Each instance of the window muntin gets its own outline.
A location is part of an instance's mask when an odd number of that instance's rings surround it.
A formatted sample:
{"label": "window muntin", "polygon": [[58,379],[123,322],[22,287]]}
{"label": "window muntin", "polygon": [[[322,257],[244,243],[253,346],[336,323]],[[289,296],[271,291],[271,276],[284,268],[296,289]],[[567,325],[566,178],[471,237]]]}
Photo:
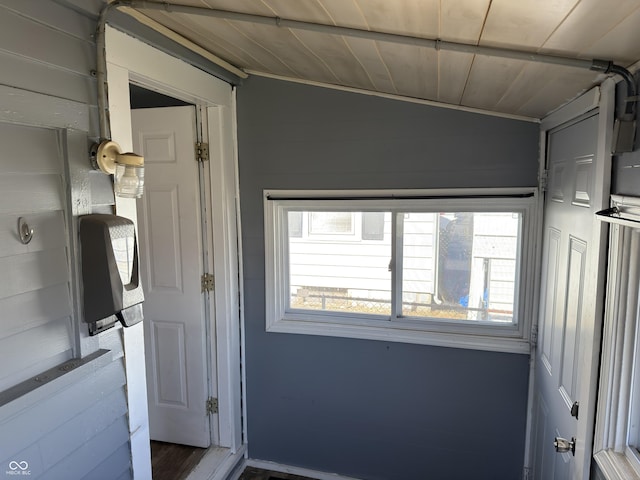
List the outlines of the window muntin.
{"label": "window muntin", "polygon": [[[448,191],[417,198],[398,198],[386,191],[378,192],[363,199],[343,197],[343,192],[310,192],[273,191],[265,192],[266,323],[268,331],[383,339],[429,344],[518,352],[527,352],[532,300],[533,275],[534,241],[536,234],[538,198],[534,189],[507,190],[496,193],[495,189],[475,197],[476,191]],[[453,265],[446,255],[439,259],[445,226],[465,214],[473,219],[470,266],[465,267],[470,295],[475,303],[471,308],[461,297],[451,300],[447,309],[440,292],[445,284],[437,275]],[[308,227],[312,213],[347,212],[352,216],[353,234],[319,235],[314,239]],[[378,218],[377,235],[366,234],[367,216],[373,214]],[[457,315],[436,314],[445,310],[457,310]],[[317,258],[304,258],[303,252],[313,253]],[[369,285],[374,278],[378,282],[375,288]],[[325,251],[316,250],[321,243]],[[455,230],[464,231],[458,224]],[[346,255],[355,251],[359,255]]]}

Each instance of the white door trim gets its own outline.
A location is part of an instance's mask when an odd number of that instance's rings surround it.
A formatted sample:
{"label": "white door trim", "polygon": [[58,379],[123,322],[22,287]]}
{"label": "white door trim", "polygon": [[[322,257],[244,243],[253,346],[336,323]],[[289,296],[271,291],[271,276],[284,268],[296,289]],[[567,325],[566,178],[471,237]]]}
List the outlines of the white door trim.
{"label": "white door trim", "polygon": [[[597,146],[597,156],[604,161],[598,162],[601,168],[593,173],[596,179],[606,179],[606,181],[595,182],[594,204],[607,204],[610,190],[610,175],[604,175],[605,171],[610,171],[612,158],[611,151],[615,101],[615,80],[607,79],[599,86],[593,88],[572,102],[542,120],[540,130],[540,160],[539,164],[540,178],[546,177],[545,169],[547,150],[546,138],[549,131],[575,119],[594,109],[599,107],[599,120]],[[580,413],[591,422],[581,422],[577,434],[583,440],[578,447],[585,449],[584,464],[577,467],[584,477],[590,470],[592,455],[591,447],[594,431],[596,401],[590,401],[590,411]],[[533,464],[533,411],[535,364],[535,349],[532,349],[530,372],[529,392],[525,450],[525,475],[528,475]],[[592,345],[594,354],[581,359],[589,368],[588,378],[592,379],[592,385],[581,385],[580,398],[595,398],[600,354],[600,323],[595,325]],[[596,235],[600,237],[600,242],[606,241],[608,229],[598,225],[593,241]],[[604,295],[593,299],[596,304],[596,312],[604,312]],[[599,258],[600,270],[604,272],[603,265],[607,256],[606,250],[602,250]],[[603,291],[604,275],[598,280],[600,284],[599,291]],[[538,251],[538,264],[541,260],[541,252]],[[602,313],[595,321],[602,322]],[[535,275],[540,282],[540,270]],[[537,245],[541,245],[541,236],[539,236]],[[542,218],[539,231],[542,232]],[[545,196],[540,195],[541,203]],[[537,312],[533,318],[538,318]]]}
{"label": "white door trim", "polygon": [[[239,333],[236,225],[237,174],[234,158],[232,111],[232,90],[230,85],[111,27],[106,28],[107,77],[109,84],[109,106],[112,136],[126,152],[132,149],[131,121],[129,99],[129,82],[133,81],[146,87],[194,104],[207,107],[209,119],[216,116],[210,112],[218,112],[218,122],[209,121],[209,143],[218,142],[211,166],[211,177],[216,180],[213,184],[213,201],[211,206],[214,232],[215,257],[223,260],[215,266],[216,283],[220,286],[215,292],[216,325],[215,346],[217,353],[219,389],[225,396],[219,399],[220,445],[236,451],[242,443],[241,420],[240,344]],[[126,330],[125,335],[135,336],[135,349],[125,349],[125,364],[127,368],[133,467],[135,476],[145,477],[146,472],[151,476],[146,398],[144,372],[138,365],[144,365],[144,351],[142,347],[142,331]],[[135,219],[135,200],[116,198],[117,214]],[[222,181],[224,190],[218,190]]]}
{"label": "white door trim", "polygon": [[[596,315],[591,348],[584,348],[584,355],[580,360],[589,370],[587,376],[590,380],[589,384],[580,384],[580,398],[590,398],[588,410],[580,412],[588,421],[578,423],[577,438],[582,438],[585,452],[583,465],[576,470],[583,472],[581,478],[588,478],[592,462],[595,419],[596,397],[601,350],[601,334],[605,302],[604,291],[606,272],[608,226],[601,222],[596,222],[592,242],[596,245],[603,245],[599,252],[598,270],[602,274],[596,279],[598,283],[597,290],[600,294],[592,300],[596,304],[595,309]],[[612,157],[612,131],[614,119],[615,99],[615,82],[611,79],[607,79],[600,87],[598,136],[597,143],[597,156],[603,160],[596,163],[600,168],[593,172],[595,177],[594,188],[594,204],[606,207],[609,203]],[[576,448],[581,448],[579,443]]]}

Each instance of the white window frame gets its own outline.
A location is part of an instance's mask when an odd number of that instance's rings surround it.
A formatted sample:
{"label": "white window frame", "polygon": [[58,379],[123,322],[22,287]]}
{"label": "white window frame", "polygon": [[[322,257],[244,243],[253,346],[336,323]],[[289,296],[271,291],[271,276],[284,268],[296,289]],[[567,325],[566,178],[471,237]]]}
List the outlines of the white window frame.
{"label": "white window frame", "polygon": [[639,377],[640,357],[640,199],[612,195],[612,206],[617,208],[601,219],[612,223],[610,233],[608,274],[604,323],[602,357],[594,445],[594,458],[606,480],[640,480],[640,455],[636,449],[630,446],[631,414],[634,402],[636,409],[640,404],[633,396],[640,395],[640,386],[637,381]]}
{"label": "white window frame", "polygon": [[[529,353],[535,279],[536,238],[539,219],[539,204],[537,187],[508,189],[383,190],[365,191],[334,191],[264,190],[266,332],[303,334],[365,339],[516,353]],[[516,287],[513,324],[489,324],[485,322],[454,322],[443,320],[405,317],[391,318],[374,315],[288,309],[288,239],[286,235],[287,209],[293,207],[308,210],[335,210],[339,204],[346,211],[482,211],[512,211],[522,214],[520,263],[516,276]],[[401,298],[401,279],[392,276],[392,292]]]}

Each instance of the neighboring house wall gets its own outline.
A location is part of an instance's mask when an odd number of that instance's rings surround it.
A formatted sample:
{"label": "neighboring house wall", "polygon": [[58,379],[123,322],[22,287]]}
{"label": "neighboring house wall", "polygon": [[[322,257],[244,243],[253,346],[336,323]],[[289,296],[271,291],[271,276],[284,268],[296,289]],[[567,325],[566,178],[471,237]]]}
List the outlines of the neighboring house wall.
{"label": "neighboring house wall", "polygon": [[[90,360],[55,379],[12,399],[4,392],[0,392],[0,475],[13,470],[15,463],[28,462],[31,478],[66,478],[117,479],[131,478],[131,453],[127,420],[126,381],[121,328],[113,329],[97,337],[87,338],[87,325],[81,322],[79,339],[72,332],[75,355]],[[82,114],[68,123],[74,130],[72,134],[77,162],[65,165],[69,172],[67,200],[72,201],[74,213],[111,212],[114,200],[111,184],[107,176],[90,170],[88,155],[89,138],[97,138],[96,107],[96,83],[90,72],[95,69],[94,21],[52,1],[0,0],[0,84],[15,90],[3,89],[2,95],[19,96],[27,106],[33,97],[62,105],[66,102]],[[28,121],[20,110],[8,111],[7,104],[16,105],[15,101],[5,96],[0,102],[3,106],[2,119],[23,123],[34,123],[44,127],[57,126],[58,151],[52,157],[68,155],[64,131],[50,119],[65,112],[48,111],[48,105],[31,105]],[[66,252],[72,260],[70,264],[72,272],[77,269],[78,247],[72,244]],[[58,218],[69,230],[74,228],[77,218],[60,214]],[[11,365],[15,359],[4,348],[0,352],[0,364]],[[0,312],[0,329],[10,320]],[[47,342],[46,331],[36,334],[40,341]],[[38,345],[24,345],[25,356]],[[44,301],[38,308],[47,311],[52,305]],[[1,282],[15,281],[4,277]]]}
{"label": "neighboring house wall", "polygon": [[330,189],[519,187],[537,184],[538,156],[538,128],[537,124],[356,94],[252,76],[238,90],[238,135],[244,267],[248,436],[249,457],[368,479],[451,478],[521,479],[524,455],[529,356],[523,355],[328,337],[265,333],[263,189]]}

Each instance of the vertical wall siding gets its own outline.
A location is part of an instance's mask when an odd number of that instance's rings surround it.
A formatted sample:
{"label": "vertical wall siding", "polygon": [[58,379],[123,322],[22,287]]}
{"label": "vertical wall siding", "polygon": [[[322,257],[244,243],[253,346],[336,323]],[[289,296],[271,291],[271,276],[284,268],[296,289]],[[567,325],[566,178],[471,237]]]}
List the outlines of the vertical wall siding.
{"label": "vertical wall siding", "polygon": [[[613,156],[612,187],[612,193],[621,195],[640,196],[640,122],[637,122],[636,137],[636,151]],[[625,108],[622,99],[626,97],[622,92],[626,88],[623,82],[619,82],[617,86],[616,99],[617,97],[616,113]],[[640,83],[640,73],[636,73],[636,83]]]}
{"label": "vertical wall siding", "polygon": [[49,0],[40,1],[0,0],[0,83],[32,91],[96,106],[96,82],[90,71],[95,70],[95,48],[92,37],[95,29],[95,22]]}
{"label": "vertical wall siding", "polygon": [[267,79],[252,77],[238,89],[238,131],[244,267],[248,432],[249,458],[293,465],[365,479],[520,479],[523,469],[529,356],[521,355],[327,337],[265,333],[263,189],[352,189],[383,188],[507,187],[536,185],[537,179],[538,126],[534,124],[371,97]]}
{"label": "vertical wall siding", "polygon": [[[122,338],[120,329],[113,329],[87,345],[111,350],[103,359],[84,369],[83,373],[72,372],[0,407],[0,473],[10,470],[9,462],[28,462],[32,478],[131,479],[131,455],[129,441]],[[96,82],[91,72],[95,69],[94,20],[50,0],[0,0],[0,84],[87,105],[91,114],[92,131],[86,133],[89,138],[98,136],[96,117]],[[54,282],[35,293],[29,289],[3,302],[0,317],[1,339],[22,328],[24,321],[36,327],[51,317],[67,319],[65,329],[70,330],[69,286]],[[89,173],[89,181],[76,196],[97,210],[104,211],[114,202],[109,178],[103,175]],[[52,177],[60,178],[61,165],[39,165],[29,174],[28,182],[41,180],[42,186],[29,189],[37,200]],[[37,233],[46,234],[51,231],[51,246],[59,233],[56,226],[65,220],[61,208],[40,214],[34,221],[41,222]],[[66,239],[62,238],[59,250],[52,250],[52,257],[38,260],[38,255],[48,255],[35,243],[31,255],[36,263],[54,270],[57,260],[66,261]],[[49,348],[53,337],[39,333],[28,348],[32,351],[40,349],[38,341]],[[13,255],[17,252],[4,252],[15,242],[15,238],[6,238],[0,232],[0,256]],[[17,206],[18,201],[3,198],[2,206]],[[1,207],[3,216],[15,215],[14,209]],[[46,311],[29,309],[33,304],[47,306]],[[1,362],[17,360],[19,355],[17,351]],[[16,186],[15,181],[2,186],[2,192]],[[13,344],[1,345],[3,357]],[[19,322],[11,312],[21,312]],[[2,159],[4,169],[11,160]],[[5,289],[17,288],[13,283]],[[83,357],[92,351],[82,351]],[[56,332],[49,327],[48,333]]]}
{"label": "vertical wall siding", "polygon": [[[0,123],[0,144],[4,145],[0,157],[0,270],[4,273],[0,283],[0,310],[3,320],[0,332],[0,391],[12,386],[71,358],[75,341],[71,320],[71,280],[68,262],[67,229],[64,214],[65,210],[62,161],[58,155],[58,139],[55,131],[51,130]],[[18,236],[18,218],[23,218],[35,233],[33,239],[25,246]]]}

